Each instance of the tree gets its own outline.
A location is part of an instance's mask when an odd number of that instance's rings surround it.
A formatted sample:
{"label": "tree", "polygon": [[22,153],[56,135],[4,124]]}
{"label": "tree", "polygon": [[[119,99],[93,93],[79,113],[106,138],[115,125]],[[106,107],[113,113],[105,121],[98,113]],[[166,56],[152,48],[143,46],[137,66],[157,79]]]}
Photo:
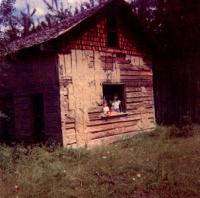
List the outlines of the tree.
{"label": "tree", "polygon": [[34,16],[37,10],[35,8],[31,9],[29,4],[26,4],[26,8],[25,11],[21,11],[20,14],[22,15],[17,18],[18,22],[22,28],[21,32],[21,36],[26,36],[30,33],[34,31],[36,29],[35,24]]}
{"label": "tree", "polygon": [[[162,47],[165,48],[165,53],[167,53],[171,56],[176,56],[178,57],[188,55],[188,52],[193,53],[195,49],[199,50],[200,38],[199,40],[200,27],[199,23],[200,17],[200,2],[197,0],[172,0],[174,1],[166,0],[135,0],[131,1],[131,5],[135,14],[136,14],[140,21],[146,28],[149,33],[154,34],[154,37],[157,38]],[[187,54],[184,53],[187,52]]]}
{"label": "tree", "polygon": [[8,43],[21,37],[26,36],[32,32],[36,29],[35,24],[34,16],[36,12],[36,9],[31,9],[29,4],[26,5],[26,9],[23,11],[19,11],[15,9],[15,6],[16,0],[3,0],[0,5],[0,41],[1,51],[7,51],[6,47]]}
{"label": "tree", "polygon": [[63,20],[69,17],[73,17],[72,8],[68,3],[68,5],[66,8],[61,0],[60,4],[59,2],[58,4],[58,0],[52,0],[51,3],[49,1],[45,0],[43,0],[43,1],[47,7],[48,11],[48,12],[45,16],[45,23],[44,21],[40,24],[51,26],[56,23],[58,23]]}
{"label": "tree", "polygon": [[16,11],[14,7],[15,3],[15,0],[2,0],[2,1],[0,5],[0,47],[1,51],[5,51],[6,49],[6,44],[11,41],[17,38],[18,31],[17,26],[17,22],[14,16],[15,11]]}
{"label": "tree", "polygon": [[[163,59],[163,63],[168,61],[168,65],[161,65],[154,67],[155,88],[158,93],[156,104],[158,109],[160,104],[165,106],[169,115],[174,122],[181,119],[181,117],[186,115],[193,116],[197,104],[198,80],[199,76],[198,61],[193,58],[200,55],[200,23],[199,25],[200,17],[200,1],[196,0],[149,0],[151,1],[143,0],[135,0],[131,2],[133,10],[144,27],[146,27],[147,32],[152,35],[159,45],[159,50],[157,51],[156,58]],[[163,98],[168,104],[163,104]],[[162,80],[162,76],[169,80]],[[161,122],[167,120],[165,118],[160,120]],[[171,115],[175,113],[175,117]],[[193,122],[196,118],[192,118]]]}

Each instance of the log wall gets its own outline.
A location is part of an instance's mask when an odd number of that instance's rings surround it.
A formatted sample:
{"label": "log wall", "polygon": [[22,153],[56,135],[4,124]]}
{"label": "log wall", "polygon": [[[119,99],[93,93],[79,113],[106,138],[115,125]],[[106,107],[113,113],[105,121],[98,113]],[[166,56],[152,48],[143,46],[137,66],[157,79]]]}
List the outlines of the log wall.
{"label": "log wall", "polygon": [[[48,54],[37,51],[31,49],[19,54],[12,58],[12,62],[11,59],[4,68],[3,74],[4,78],[1,78],[0,98],[1,102],[4,98],[8,97],[12,98],[12,112],[14,119],[12,119],[12,128],[9,128],[9,132],[12,139],[17,140],[28,142],[35,142],[34,131],[33,108],[32,99],[34,95],[39,94],[43,96],[44,105],[45,139],[61,140],[60,110],[59,87],[57,71],[57,60],[55,54]],[[1,128],[2,131],[8,130],[4,127]],[[4,86],[4,82],[8,82],[6,87]]]}
{"label": "log wall", "polygon": [[[93,146],[99,144],[112,142],[123,137],[135,134],[141,131],[148,131],[154,129],[155,125],[155,120],[152,75],[151,66],[144,60],[142,56],[126,56],[122,59],[117,57],[118,51],[117,53],[101,52],[90,50],[83,50],[73,49],[71,53],[59,55],[59,70],[61,93],[61,107],[63,139],[65,146]],[[127,113],[129,114],[115,118],[111,118],[107,120],[103,120],[101,117],[102,113],[102,107],[98,106],[103,95],[102,83],[107,82],[107,72],[105,68],[106,61],[111,59],[112,56],[113,69],[109,78],[111,83],[125,83]]]}
{"label": "log wall", "polygon": [[[35,94],[42,94],[44,98],[44,107],[45,129],[46,139],[52,138],[61,140],[64,146],[86,146],[91,147],[99,144],[112,142],[124,137],[135,134],[142,131],[148,131],[154,129],[155,125],[152,72],[151,63],[144,52],[143,52],[136,46],[136,42],[123,26],[118,25],[119,39],[119,49],[112,49],[107,47],[107,40],[106,21],[104,17],[100,17],[97,22],[86,30],[81,30],[79,37],[66,38],[62,37],[62,47],[57,55],[52,52],[43,52],[38,48],[33,48],[20,52],[13,63],[14,67],[8,68],[9,76],[1,79],[2,83],[10,82],[9,89],[0,88],[2,97],[6,95],[12,95],[13,99],[15,122],[15,134],[16,139],[31,141],[33,140],[33,112],[31,101],[31,97]],[[106,82],[115,83],[123,83],[125,86],[125,93],[127,113],[121,116],[108,119],[101,119],[102,107],[99,105],[103,96],[103,89],[102,84]],[[60,42],[55,42],[50,43],[59,46]]]}
{"label": "log wall", "polygon": [[[83,31],[78,39],[73,39],[65,46],[60,54],[58,63],[59,67],[60,90],[61,102],[61,112],[63,139],[65,146],[86,146],[91,147],[100,144],[113,142],[123,137],[135,134],[142,131],[148,131],[155,128],[155,119],[153,89],[153,77],[151,63],[145,54],[140,51],[136,45],[134,39],[128,34],[123,26],[118,25],[119,39],[119,49],[112,49],[107,47],[106,19],[102,17],[98,19],[97,24],[90,27],[87,31]],[[102,112],[102,106],[98,106],[101,102],[103,94],[103,88],[102,84],[108,81],[111,83],[125,83],[125,89],[127,114],[119,117],[111,118],[106,120],[101,118]]]}

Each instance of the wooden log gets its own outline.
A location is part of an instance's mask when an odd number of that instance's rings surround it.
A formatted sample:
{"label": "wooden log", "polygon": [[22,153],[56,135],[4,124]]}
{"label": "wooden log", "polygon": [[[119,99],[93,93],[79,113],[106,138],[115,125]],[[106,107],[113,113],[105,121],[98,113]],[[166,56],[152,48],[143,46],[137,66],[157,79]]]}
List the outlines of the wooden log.
{"label": "wooden log", "polygon": [[103,144],[110,144],[112,143],[126,138],[126,139],[134,136],[140,133],[142,133],[149,132],[154,130],[154,128],[149,128],[149,129],[141,131],[134,131],[127,133],[117,134],[119,135],[110,136],[102,138],[91,140],[90,140],[88,144],[88,148],[92,148],[97,146],[101,146]]}
{"label": "wooden log", "polygon": [[100,107],[96,107],[88,109],[88,113],[90,114],[94,113],[98,113],[102,112],[102,106],[98,106]]}
{"label": "wooden log", "polygon": [[[142,106],[143,105],[137,103],[135,104],[127,104],[127,108],[128,112],[130,110],[136,110]],[[147,108],[152,108],[153,110],[154,106],[153,104],[147,104],[146,103],[145,108],[149,109]]]}
{"label": "wooden log", "polygon": [[102,119],[102,113],[97,113],[99,114],[93,114],[95,115],[91,114],[89,116],[89,120],[91,121],[98,120]]}
{"label": "wooden log", "polygon": [[[127,92],[141,92],[143,88],[141,87],[133,87],[129,86],[131,87],[127,86],[125,88],[126,93]],[[153,92],[153,87],[144,87],[146,91],[150,91]]]}
{"label": "wooden log", "polygon": [[125,79],[121,79],[121,82],[125,84],[126,86],[139,87],[143,86],[148,87],[152,87],[153,85],[153,81],[151,80],[138,80],[130,79],[132,80]]}
{"label": "wooden log", "polygon": [[146,101],[153,101],[153,98],[148,96],[142,96],[144,97],[139,97],[127,98],[126,100],[126,104],[135,103]]}
{"label": "wooden log", "polygon": [[75,128],[75,123],[71,123],[69,124],[65,124],[65,129],[70,129]]}
{"label": "wooden log", "polygon": [[89,117],[92,116],[98,116],[103,112],[103,108],[101,111],[102,112],[88,112]]}
{"label": "wooden log", "polygon": [[[135,111],[135,109],[132,109],[128,110],[129,115],[132,116],[141,115],[141,111],[140,113],[137,108]],[[150,114],[154,114],[154,109],[152,108],[146,108],[145,112]]]}
{"label": "wooden log", "polygon": [[67,129],[69,130],[65,130],[63,133],[63,137],[75,138],[75,129]]}
{"label": "wooden log", "polygon": [[126,93],[126,97],[128,98],[132,98],[145,97],[153,97],[153,92],[152,91],[149,91],[145,92],[132,92]]}
{"label": "wooden log", "polygon": [[120,65],[120,71],[151,71],[151,68],[147,66],[134,66],[130,64],[122,64],[124,65]]}
{"label": "wooden log", "polygon": [[[102,123],[100,124],[104,123],[105,120],[107,124],[108,122],[108,121],[112,120],[112,122],[118,122],[119,118],[110,118],[110,120],[106,120],[102,119],[102,115],[101,117],[102,114],[99,114],[99,116],[96,116],[92,117],[92,116],[89,118],[89,122],[88,126],[93,126],[93,123],[95,126],[95,123]],[[135,120],[135,118],[132,118],[134,117],[132,116],[137,117],[142,113],[138,111],[138,108],[135,108],[129,107],[127,110],[128,115],[126,116],[126,120],[132,119]],[[146,113],[154,113],[154,109],[152,108],[146,108]]]}
{"label": "wooden log", "polygon": [[75,119],[73,118],[68,117],[67,113],[66,115],[65,113],[65,122],[68,123],[74,123],[75,121]]}
{"label": "wooden log", "polygon": [[140,116],[136,115],[134,117],[131,113],[131,115],[129,115],[125,117],[116,118],[112,118],[107,120],[102,119],[93,121],[90,121],[87,126],[89,127],[94,126],[105,125],[117,123],[123,122],[136,121],[140,119]]}
{"label": "wooden log", "polygon": [[134,75],[136,76],[130,75],[120,75],[120,79],[123,80],[152,80],[152,77],[150,76]]}
{"label": "wooden log", "polygon": [[139,71],[141,70],[137,71],[139,70],[134,71],[130,70],[132,71],[123,70],[121,72],[120,70],[120,75],[123,76],[141,76],[139,75],[144,76],[153,76],[152,72],[150,71]]}
{"label": "wooden log", "polygon": [[124,127],[128,126],[132,126],[136,124],[138,120],[134,120],[132,121],[122,122],[107,124],[92,126],[88,128],[88,132],[91,133],[95,133],[105,131],[116,128]]}
{"label": "wooden log", "polygon": [[108,137],[120,134],[128,133],[131,132],[136,131],[139,129],[136,126],[132,125],[130,126],[118,127],[108,130],[97,133],[93,133],[89,135],[89,138],[92,140],[101,138]]}

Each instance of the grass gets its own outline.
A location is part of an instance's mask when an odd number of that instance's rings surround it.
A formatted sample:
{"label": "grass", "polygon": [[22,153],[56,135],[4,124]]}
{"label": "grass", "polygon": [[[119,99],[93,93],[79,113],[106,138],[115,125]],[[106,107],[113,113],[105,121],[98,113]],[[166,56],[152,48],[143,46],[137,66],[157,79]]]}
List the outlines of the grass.
{"label": "grass", "polygon": [[10,147],[2,145],[0,149],[0,198],[8,198],[27,198],[36,197],[45,198],[90,197],[100,198],[107,197],[131,197],[142,198],[151,197],[155,198],[159,197],[164,198],[175,197],[200,197],[200,133],[200,128],[196,126],[194,135],[187,138],[169,138],[168,134],[170,129],[166,128],[159,128],[154,132],[147,134],[138,135],[133,138],[115,143],[115,144],[89,151],[84,149],[75,150],[52,146],[52,147],[39,146],[31,147],[16,146]]}

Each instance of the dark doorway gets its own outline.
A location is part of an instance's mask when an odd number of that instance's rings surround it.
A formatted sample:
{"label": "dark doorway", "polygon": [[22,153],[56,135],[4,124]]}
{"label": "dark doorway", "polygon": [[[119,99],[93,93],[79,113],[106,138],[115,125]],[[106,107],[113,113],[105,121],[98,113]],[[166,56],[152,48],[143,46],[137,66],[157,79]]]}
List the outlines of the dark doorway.
{"label": "dark doorway", "polygon": [[121,102],[122,106],[122,112],[126,112],[126,107],[125,90],[125,85],[123,84],[116,84],[104,83],[103,86],[103,94],[104,98],[108,103],[110,107],[113,100],[114,100],[114,96],[117,96]]}
{"label": "dark doorway", "polygon": [[32,96],[32,100],[33,114],[33,118],[34,140],[37,142],[43,142],[45,139],[45,135],[44,128],[45,130],[44,113],[44,104],[43,95],[41,94],[36,94]]}

